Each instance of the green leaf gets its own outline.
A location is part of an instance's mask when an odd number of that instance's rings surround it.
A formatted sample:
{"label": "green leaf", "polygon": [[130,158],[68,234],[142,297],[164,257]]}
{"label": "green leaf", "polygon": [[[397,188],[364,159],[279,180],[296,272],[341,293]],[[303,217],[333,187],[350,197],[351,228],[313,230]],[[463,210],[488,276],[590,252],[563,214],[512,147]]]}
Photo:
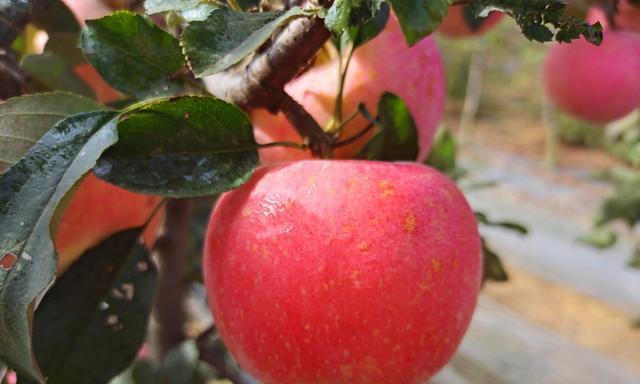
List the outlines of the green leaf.
{"label": "green leaf", "polygon": [[343,35],[343,40],[351,41],[354,48],[362,45],[374,38],[383,31],[390,15],[390,9],[387,3],[382,3],[379,10],[372,19],[361,26],[351,26]]}
{"label": "green leaf", "polygon": [[[491,10],[499,10],[509,15],[516,21],[525,37],[531,40],[542,42],[554,40],[562,42],[569,42],[582,36],[588,41],[596,45],[600,44],[602,40],[602,27],[599,22],[591,25],[583,20],[567,13],[567,3],[562,0],[531,0],[527,1],[517,0],[476,0],[470,4],[476,14],[483,14]],[[556,29],[554,33],[551,28]]]}
{"label": "green leaf", "polygon": [[481,238],[482,246],[483,258],[483,274],[482,279],[483,285],[486,281],[505,282],[509,280],[508,275],[501,261],[499,256],[488,246],[486,240],[483,238]]}
{"label": "green leaf", "polygon": [[33,79],[43,86],[51,90],[67,91],[91,98],[95,97],[93,90],[75,73],[71,64],[67,59],[52,53],[45,52],[44,54],[26,56],[22,62],[23,69],[30,74]]}
{"label": "green leaf", "polygon": [[147,14],[155,14],[165,12],[178,12],[183,19],[190,22],[193,21],[201,21],[206,19],[215,9],[219,8],[219,3],[212,0],[146,0],[144,5]]}
{"label": "green leaf", "polygon": [[21,160],[0,177],[0,261],[8,257],[12,262],[0,268],[0,354],[0,358],[24,377],[43,382],[42,376],[34,361],[31,346],[31,329],[35,298],[52,282],[57,264],[54,248],[49,231],[49,225],[57,206],[63,197],[81,177],[91,169],[102,152],[117,141],[117,132],[113,112],[100,111],[74,115],[59,122],[38,141]]}
{"label": "green leaf", "polygon": [[180,88],[171,78],[185,64],[178,41],[173,36],[154,25],[149,18],[131,12],[121,11],[100,19],[87,21],[87,28],[83,31],[81,40],[83,49],[88,59],[107,82],[115,88],[127,94],[142,98],[153,96],[168,95],[176,93]]}
{"label": "green leaf", "polygon": [[182,36],[182,45],[192,70],[197,77],[203,77],[223,71],[234,65],[263,45],[276,30],[288,22],[291,18],[309,15],[313,12],[295,7],[286,12],[277,11],[273,12],[246,13],[233,11],[227,8],[220,8],[212,12],[205,21],[195,21],[188,25]]}
{"label": "green leaf", "polygon": [[437,132],[434,138],[434,142],[429,155],[425,162],[425,164],[430,166],[446,174],[451,174],[456,173],[458,169],[456,164],[457,148],[457,144],[453,135],[448,129],[441,127]]}
{"label": "green leaf", "polygon": [[134,191],[174,197],[186,197],[219,193],[243,184],[252,173],[258,162],[257,148],[248,116],[236,106],[215,98],[187,96],[145,103],[123,116],[118,125],[120,142],[102,156],[94,170],[98,176],[112,183]]}
{"label": "green leaf", "polygon": [[474,213],[478,222],[481,224],[494,227],[498,227],[510,230],[515,232],[521,235],[525,235],[528,233],[528,229],[522,225],[514,222],[506,221],[493,221],[489,219],[484,213],[475,211]]}
{"label": "green leaf", "polygon": [[351,26],[357,27],[369,21],[377,14],[380,9],[382,2],[381,0],[335,0],[325,16],[325,26],[335,34],[339,36]]}
{"label": "green leaf", "polygon": [[393,9],[399,20],[406,41],[410,46],[415,44],[428,35],[435,31],[442,21],[447,12],[449,0],[390,0]]}
{"label": "green leaf", "polygon": [[5,169],[16,162],[57,122],[70,115],[103,109],[93,101],[80,96],[61,92],[52,92],[18,97],[9,99],[6,103],[0,104],[0,173]]}
{"label": "green leaf", "polygon": [[415,123],[407,106],[398,96],[390,93],[386,93],[381,96],[377,109],[379,116],[379,122],[380,130],[365,146],[358,155],[359,158],[387,161],[405,160],[414,161],[417,157],[419,151],[417,133]]}
{"label": "green leaf", "polygon": [[586,235],[580,238],[580,241],[597,248],[603,249],[608,248],[614,245],[617,241],[617,236],[614,232],[607,228],[601,227],[596,227]]}
{"label": "green leaf", "polygon": [[49,290],[35,313],[34,328],[34,348],[38,363],[46,376],[48,384],[85,383],[106,383],[130,364],[145,339],[147,326],[154,297],[157,273],[146,247],[138,242],[142,229],[135,228],[117,233],[89,250],[58,279],[53,287]]}
{"label": "green leaf", "polygon": [[184,383],[188,384],[193,383],[197,375],[199,353],[196,344],[194,340],[187,340],[170,350],[163,362],[162,371],[162,382],[170,384],[180,384]]}

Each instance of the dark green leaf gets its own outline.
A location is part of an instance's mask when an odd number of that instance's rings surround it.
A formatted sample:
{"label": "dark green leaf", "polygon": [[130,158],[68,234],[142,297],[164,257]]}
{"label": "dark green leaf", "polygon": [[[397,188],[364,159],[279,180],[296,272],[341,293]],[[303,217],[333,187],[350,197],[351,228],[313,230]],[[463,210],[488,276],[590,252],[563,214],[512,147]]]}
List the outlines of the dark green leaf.
{"label": "dark green leaf", "polygon": [[199,353],[194,340],[188,340],[171,349],[164,360],[162,370],[162,382],[169,384],[195,384],[194,380],[197,376],[197,372]]}
{"label": "dark green leaf", "polygon": [[380,130],[365,146],[357,157],[372,160],[392,161],[399,160],[408,160],[412,161],[416,159],[418,154],[418,141],[415,123],[407,106],[398,96],[390,93],[384,93],[378,104],[379,124]]}
{"label": "dark green leaf", "polygon": [[327,12],[325,19],[325,24],[329,30],[336,34],[339,34],[346,30],[349,27],[351,14],[351,10],[353,6],[353,0],[335,0],[330,8]]}
{"label": "dark green leaf", "polygon": [[379,10],[372,19],[361,26],[351,26],[343,35],[347,40],[351,41],[354,47],[355,48],[364,44],[375,37],[384,30],[390,14],[390,9],[387,3],[382,3]]}
{"label": "dark green leaf", "polygon": [[463,6],[462,10],[462,14],[464,22],[468,26],[470,31],[474,32],[480,29],[484,23],[488,20],[486,17],[478,17],[478,16],[474,8],[469,6]]}
{"label": "dark green leaf", "polygon": [[13,261],[0,269],[0,358],[24,377],[42,381],[42,376],[33,359],[31,344],[31,326],[35,299],[52,281],[57,265],[53,244],[49,232],[49,225],[57,206],[63,197],[81,177],[91,169],[102,152],[117,141],[116,125],[113,112],[100,111],[74,115],[59,122],[38,141],[21,160],[0,177],[0,264],[7,256]]}
{"label": "dark green leaf", "polygon": [[207,97],[181,97],[146,103],[124,116],[118,125],[120,139],[117,145],[103,155],[94,170],[99,177],[133,191],[176,197],[181,197],[216,194],[243,184],[252,173],[258,162],[257,150],[251,123],[247,115],[237,107],[218,99]]}
{"label": "dark green leaf", "polygon": [[489,219],[484,213],[475,211],[474,213],[478,222],[481,224],[489,226],[498,227],[516,232],[521,235],[526,235],[528,232],[527,228],[520,224],[512,222],[506,221],[493,221]]}
{"label": "dark green leaf", "polygon": [[225,70],[234,65],[263,45],[276,30],[288,22],[291,18],[309,15],[311,11],[295,7],[286,12],[269,12],[249,13],[233,11],[227,8],[216,9],[205,21],[194,21],[184,31],[182,37],[182,44],[192,70],[197,77],[203,77]]}
{"label": "dark green leaf", "polygon": [[157,274],[146,247],[138,242],[142,229],[136,228],[117,233],[85,253],[61,277],[43,299],[35,314],[34,325],[34,349],[38,363],[46,376],[48,384],[85,383],[104,384],[128,366],[135,357],[144,340],[154,295]]}
{"label": "dark green leaf", "polygon": [[509,277],[498,255],[487,245],[486,240],[482,237],[482,248],[484,260],[483,261],[483,275],[482,280],[484,284],[487,281],[503,282],[508,281]]}
{"label": "dark green leaf", "polygon": [[22,65],[23,69],[31,75],[32,79],[36,81],[43,86],[51,90],[67,91],[91,98],[95,97],[93,90],[73,71],[73,67],[67,59],[52,53],[46,52],[42,54],[26,56],[23,60]]}
{"label": "dark green leaf", "polygon": [[380,10],[382,2],[381,0],[337,0],[332,4],[325,17],[325,24],[335,35],[339,36],[350,27],[358,27],[371,20]]}
{"label": "dark green leaf", "polygon": [[425,162],[425,164],[430,166],[446,174],[451,174],[457,171],[456,161],[457,149],[457,144],[454,137],[448,129],[442,127],[437,132],[434,138],[434,143],[432,144],[431,151]]}
{"label": "dark green leaf", "polygon": [[390,0],[392,7],[400,22],[405,39],[409,45],[413,45],[437,29],[446,14],[449,4],[449,0]]}
{"label": "dark green leaf", "polygon": [[155,14],[163,12],[178,12],[183,19],[187,21],[201,21],[206,19],[215,9],[219,8],[219,3],[212,0],[145,0],[145,9],[148,14]]}
{"label": "dark green leaf", "polygon": [[181,88],[171,79],[184,64],[184,59],[182,55],[178,40],[171,35],[154,25],[149,18],[126,11],[121,11],[100,19],[87,21],[87,27],[82,34],[82,47],[88,59],[107,82],[115,88],[127,94],[142,98],[151,96],[168,95],[176,92]]}
{"label": "dark green leaf", "polygon": [[[519,26],[523,33],[528,39],[543,42],[551,41],[554,37],[556,41],[568,42],[577,38],[582,35],[591,43],[598,45],[602,42],[602,27],[599,22],[591,25],[583,20],[567,13],[567,2],[560,0],[531,0],[527,1],[517,0],[476,0],[471,4],[476,14],[481,14],[493,9],[497,9],[504,12],[513,18]],[[555,28],[555,34],[551,29]]]}
{"label": "dark green leaf", "polygon": [[0,105],[0,174],[7,167],[18,161],[55,123],[70,115],[85,112],[98,110],[102,108],[93,101],[76,95],[60,92],[53,92],[19,97],[10,99],[5,103]]}

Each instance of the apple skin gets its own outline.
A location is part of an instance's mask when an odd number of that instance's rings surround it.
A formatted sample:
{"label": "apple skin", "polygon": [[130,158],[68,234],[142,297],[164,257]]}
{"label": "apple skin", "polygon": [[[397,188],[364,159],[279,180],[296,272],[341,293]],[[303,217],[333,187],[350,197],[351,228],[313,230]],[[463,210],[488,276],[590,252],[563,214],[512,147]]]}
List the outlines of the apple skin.
{"label": "apple skin", "polygon": [[543,66],[543,84],[546,94],[556,107],[578,118],[595,123],[607,123],[625,116],[640,105],[640,34],[621,30],[606,30],[601,46],[592,45],[582,38],[569,44],[554,43],[548,53]]}
{"label": "apple skin", "polygon": [[222,339],[243,368],[267,384],[372,383],[422,384],[449,360],[464,335],[475,307],[481,279],[481,251],[476,219],[465,199],[454,183],[434,169],[414,163],[386,163],[367,161],[309,160],[259,168],[247,184],[223,195],[215,207],[207,229],[203,268],[209,303]]}
{"label": "apple skin", "polygon": [[[58,257],[58,266],[57,275],[61,274],[86,251],[117,232],[145,224],[158,205],[161,201],[160,197],[133,193],[103,181],[90,172],[81,183],[64,209],[54,235],[54,242]],[[146,245],[151,248],[162,222],[162,213],[157,213],[143,234]]]}
{"label": "apple skin", "polygon": [[[397,94],[405,101],[417,125],[420,150],[418,161],[424,160],[429,153],[434,134],[443,116],[446,95],[444,66],[437,43],[429,36],[412,47],[407,46],[396,18],[392,13],[384,30],[375,38],[357,49],[350,64],[344,89],[343,108],[343,117],[346,118],[357,109],[359,103],[364,102],[370,112],[375,114],[380,96],[386,91]],[[339,63],[335,60],[326,64],[314,67],[287,85],[286,91],[308,111],[322,127],[326,127],[333,117],[334,101],[338,92]],[[265,110],[254,110],[251,116],[256,132],[258,142],[289,141],[302,142],[300,137],[283,114],[273,115]],[[311,157],[311,153],[289,148],[276,148],[260,150],[262,164],[272,164],[280,161],[297,160]],[[369,123],[360,115],[344,127],[341,138],[349,138],[356,134]],[[368,140],[362,139],[351,145],[335,150],[335,158],[353,158]]]}
{"label": "apple skin", "polygon": [[450,6],[445,17],[437,30],[439,34],[449,38],[464,38],[481,35],[485,33],[497,25],[505,15],[503,13],[495,11],[491,12],[487,17],[483,19],[483,22],[478,29],[472,30],[466,22],[463,13],[464,8],[461,6]]}

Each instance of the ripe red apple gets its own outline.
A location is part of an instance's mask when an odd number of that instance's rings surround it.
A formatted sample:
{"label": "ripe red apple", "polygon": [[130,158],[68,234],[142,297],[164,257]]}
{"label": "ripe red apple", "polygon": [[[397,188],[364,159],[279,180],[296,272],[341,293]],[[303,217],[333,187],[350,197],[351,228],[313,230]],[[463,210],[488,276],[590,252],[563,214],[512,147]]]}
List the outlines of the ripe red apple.
{"label": "ripe red apple", "polygon": [[210,306],[222,338],[241,366],[267,384],[368,383],[421,384],[440,369],[454,353],[466,330],[475,307],[481,279],[481,252],[476,220],[465,199],[454,183],[434,169],[414,163],[386,163],[365,161],[311,160],[259,168],[248,183],[223,195],[215,207],[207,229],[203,269]]}
{"label": "ripe red apple", "polygon": [[[444,68],[438,47],[432,38],[424,39],[412,47],[407,46],[395,15],[391,15],[384,31],[375,38],[356,50],[349,68],[344,90],[343,117],[347,117],[357,109],[359,103],[363,101],[371,113],[375,113],[380,96],[386,91],[397,94],[405,101],[417,124],[420,149],[418,160],[423,160],[429,153],[433,137],[443,115],[445,98],[445,79]],[[339,76],[339,63],[335,60],[326,64],[315,67],[289,84],[285,90],[308,110],[321,126],[326,127],[333,118],[334,102],[338,92]],[[302,142],[300,137],[282,114],[275,116],[264,110],[257,110],[252,113],[252,120],[257,132],[259,142],[284,141]],[[269,148],[261,151],[261,160],[266,164],[287,160],[310,158],[311,154],[288,148]],[[344,127],[341,138],[350,138],[367,125],[367,120],[359,116]],[[349,146],[337,149],[335,153],[337,158],[353,158],[368,140],[364,139]]]}
{"label": "ripe red apple", "polygon": [[554,44],[549,51],[543,66],[543,83],[546,94],[559,109],[584,120],[599,123],[606,123],[625,116],[640,105],[640,34],[621,30],[605,30],[602,46],[592,45],[582,38],[569,44]]}
{"label": "ripe red apple", "polygon": [[462,38],[480,35],[485,33],[497,25],[502,19],[504,15],[502,12],[493,11],[485,18],[476,18],[478,25],[473,28],[465,19],[466,8],[462,6],[450,6],[445,17],[437,30],[442,35],[451,38]]}
{"label": "ripe red apple", "polygon": [[[89,174],[81,183],[64,210],[54,236],[54,242],[58,255],[58,275],[62,274],[65,270],[87,250],[119,231],[142,225],[147,221],[160,202],[161,197],[133,193],[98,179],[95,175]],[[144,234],[145,243],[150,247],[154,241],[162,220],[162,215],[158,213],[150,224]]]}

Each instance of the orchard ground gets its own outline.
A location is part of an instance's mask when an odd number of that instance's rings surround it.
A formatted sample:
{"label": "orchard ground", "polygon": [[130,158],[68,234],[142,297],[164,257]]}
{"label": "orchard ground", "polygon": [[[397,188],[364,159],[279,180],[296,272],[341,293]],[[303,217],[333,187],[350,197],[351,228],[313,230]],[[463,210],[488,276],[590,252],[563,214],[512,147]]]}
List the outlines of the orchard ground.
{"label": "orchard ground", "polygon": [[[469,183],[495,181],[497,186],[464,192],[475,209],[481,210],[492,218],[518,221],[529,227],[530,235],[523,237],[492,229],[484,233],[490,243],[503,257],[511,279],[507,284],[488,283],[483,291],[477,313],[457,355],[434,381],[438,383],[485,383],[638,382],[640,378],[640,333],[629,326],[640,313],[640,272],[627,267],[632,239],[630,233],[616,248],[606,251],[597,250],[578,242],[578,238],[587,232],[600,201],[611,192],[611,185],[593,179],[596,172],[627,164],[603,149],[560,144],[555,156],[555,166],[549,166],[548,133],[550,122],[564,128],[545,108],[539,69],[549,46],[523,42],[508,19],[482,39],[458,41],[439,39],[447,70],[449,95],[445,117],[445,125],[459,134],[469,63],[475,50],[476,62],[484,56],[484,75],[479,107],[473,125],[466,128],[459,158],[461,167],[469,171]],[[582,135],[595,137],[598,133],[581,131]],[[513,333],[504,331],[511,326]]]}

